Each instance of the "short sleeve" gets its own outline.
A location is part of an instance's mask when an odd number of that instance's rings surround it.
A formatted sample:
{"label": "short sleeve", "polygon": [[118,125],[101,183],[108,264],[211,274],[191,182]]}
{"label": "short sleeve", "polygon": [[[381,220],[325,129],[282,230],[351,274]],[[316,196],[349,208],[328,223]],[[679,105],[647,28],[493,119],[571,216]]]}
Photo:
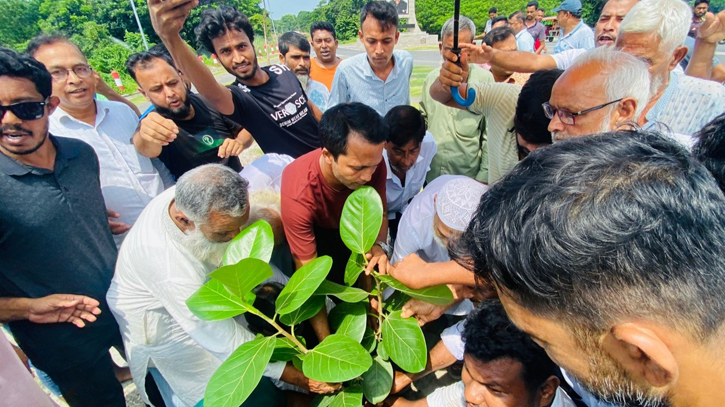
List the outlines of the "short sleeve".
{"label": "short sleeve", "polygon": [[246,110],[247,96],[244,95],[242,90],[237,87],[231,84],[228,88],[232,94],[232,98],[234,106],[234,112],[230,115],[222,115],[245,128],[248,127],[245,123],[246,115]]}
{"label": "short sleeve", "polygon": [[441,334],[441,339],[448,351],[458,360],[463,360],[465,348],[465,345],[462,338],[464,327],[464,321],[460,321],[454,325],[444,330]]}
{"label": "short sleeve", "polygon": [[289,245],[291,253],[300,260],[309,260],[313,258],[317,252],[316,243],[313,227],[313,212],[288,191],[296,182],[293,175],[286,170],[282,173],[281,202],[281,217],[286,238]]}

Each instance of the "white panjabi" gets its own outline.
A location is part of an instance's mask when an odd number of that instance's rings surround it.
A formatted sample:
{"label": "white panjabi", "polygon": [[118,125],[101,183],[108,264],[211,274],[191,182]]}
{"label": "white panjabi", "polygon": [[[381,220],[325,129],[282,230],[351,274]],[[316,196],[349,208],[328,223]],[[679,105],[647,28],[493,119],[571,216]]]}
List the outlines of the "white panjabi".
{"label": "white panjabi", "polygon": [[488,189],[488,186],[469,178],[456,178],[446,183],[438,194],[436,199],[435,206],[436,213],[441,221],[447,226],[458,231],[464,231],[468,225],[476,210],[481,197]]}

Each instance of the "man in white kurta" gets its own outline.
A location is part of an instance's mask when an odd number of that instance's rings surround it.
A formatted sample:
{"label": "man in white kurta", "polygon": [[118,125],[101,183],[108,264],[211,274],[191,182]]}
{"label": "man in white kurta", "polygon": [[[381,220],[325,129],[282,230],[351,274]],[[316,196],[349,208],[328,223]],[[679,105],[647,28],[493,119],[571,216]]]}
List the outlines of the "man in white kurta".
{"label": "man in white kurta", "polygon": [[[215,370],[236,348],[245,342],[254,339],[254,335],[234,320],[204,321],[193,315],[184,302],[208,280],[208,274],[219,266],[197,258],[184,242],[189,237],[177,225],[170,214],[177,187],[173,187],[156,197],[145,209],[128,235],[119,253],[116,272],[107,296],[108,303],[118,322],[123,337],[128,362],[137,387],[148,404],[143,380],[149,368],[156,368],[162,377],[161,391],[167,383],[173,392],[173,405],[193,407],[203,397],[206,386]],[[285,367],[285,363],[269,363],[264,375],[273,379],[279,379]],[[243,221],[248,217],[248,209],[244,208]],[[225,169],[237,176],[231,169]]]}

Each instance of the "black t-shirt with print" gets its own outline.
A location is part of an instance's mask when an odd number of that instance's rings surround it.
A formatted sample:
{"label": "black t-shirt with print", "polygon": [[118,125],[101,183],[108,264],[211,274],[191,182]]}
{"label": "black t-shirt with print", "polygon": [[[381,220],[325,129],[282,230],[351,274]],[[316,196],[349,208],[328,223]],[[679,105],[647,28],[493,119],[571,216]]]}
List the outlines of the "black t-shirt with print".
{"label": "black t-shirt with print", "polygon": [[285,65],[272,65],[260,68],[269,74],[269,81],[259,86],[246,86],[237,81],[230,86],[235,107],[234,113],[228,117],[241,125],[250,132],[264,153],[286,154],[296,158],[320,147],[317,121],[308,105],[308,99],[296,76]]}
{"label": "black t-shirt with print", "polygon": [[225,117],[205,103],[201,97],[195,94],[190,94],[189,97],[195,112],[194,118],[187,120],[174,120],[180,130],[176,140],[163,147],[159,158],[166,166],[173,176],[177,179],[186,172],[201,165],[213,163],[224,164],[238,172],[242,169],[238,157],[228,157],[223,159],[218,156],[219,146],[228,138],[235,138],[243,126]]}

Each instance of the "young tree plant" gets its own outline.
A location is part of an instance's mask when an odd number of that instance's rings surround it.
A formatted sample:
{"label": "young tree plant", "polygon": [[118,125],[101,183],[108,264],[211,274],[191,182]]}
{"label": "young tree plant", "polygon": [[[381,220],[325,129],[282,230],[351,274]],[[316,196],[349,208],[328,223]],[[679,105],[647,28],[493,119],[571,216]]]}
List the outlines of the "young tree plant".
{"label": "young tree plant", "polygon": [[[340,227],[341,238],[352,253],[346,267],[343,286],[326,280],[333,261],[328,255],[317,258],[296,271],[275,301],[275,315],[266,315],[254,307],[253,289],[274,275],[269,263],[274,245],[272,229],[266,221],[259,221],[248,227],[230,242],[221,267],[210,274],[210,280],[186,301],[188,307],[198,318],[211,321],[235,317],[245,313],[253,314],[270,324],[278,332],[267,337],[261,335],[237,348],[213,375],[206,389],[204,403],[205,407],[237,407],[245,401],[258,384],[268,363],[276,361],[291,362],[310,379],[332,383],[344,383],[343,389],[334,395],[318,396],[312,403],[317,406],[346,407],[363,405],[363,397],[372,403],[379,403],[387,397],[393,384],[393,363],[401,370],[411,373],[422,372],[427,362],[427,349],[423,334],[415,318],[401,318],[401,307],[409,297],[437,304],[450,304],[454,299],[446,285],[417,290],[410,289],[390,276],[380,274],[374,271],[371,275],[374,285],[370,292],[354,286],[367,264],[365,253],[369,252],[376,239],[382,223],[383,209],[381,198],[373,188],[365,186],[353,192],[347,200],[343,209]],[[333,333],[313,348],[307,348],[303,339],[295,333],[295,327],[315,315],[324,307],[328,295],[340,301],[329,313],[330,328]],[[388,286],[398,291],[386,300],[382,294]],[[372,298],[377,305],[374,310],[369,306]],[[369,315],[376,323],[368,325]]]}

